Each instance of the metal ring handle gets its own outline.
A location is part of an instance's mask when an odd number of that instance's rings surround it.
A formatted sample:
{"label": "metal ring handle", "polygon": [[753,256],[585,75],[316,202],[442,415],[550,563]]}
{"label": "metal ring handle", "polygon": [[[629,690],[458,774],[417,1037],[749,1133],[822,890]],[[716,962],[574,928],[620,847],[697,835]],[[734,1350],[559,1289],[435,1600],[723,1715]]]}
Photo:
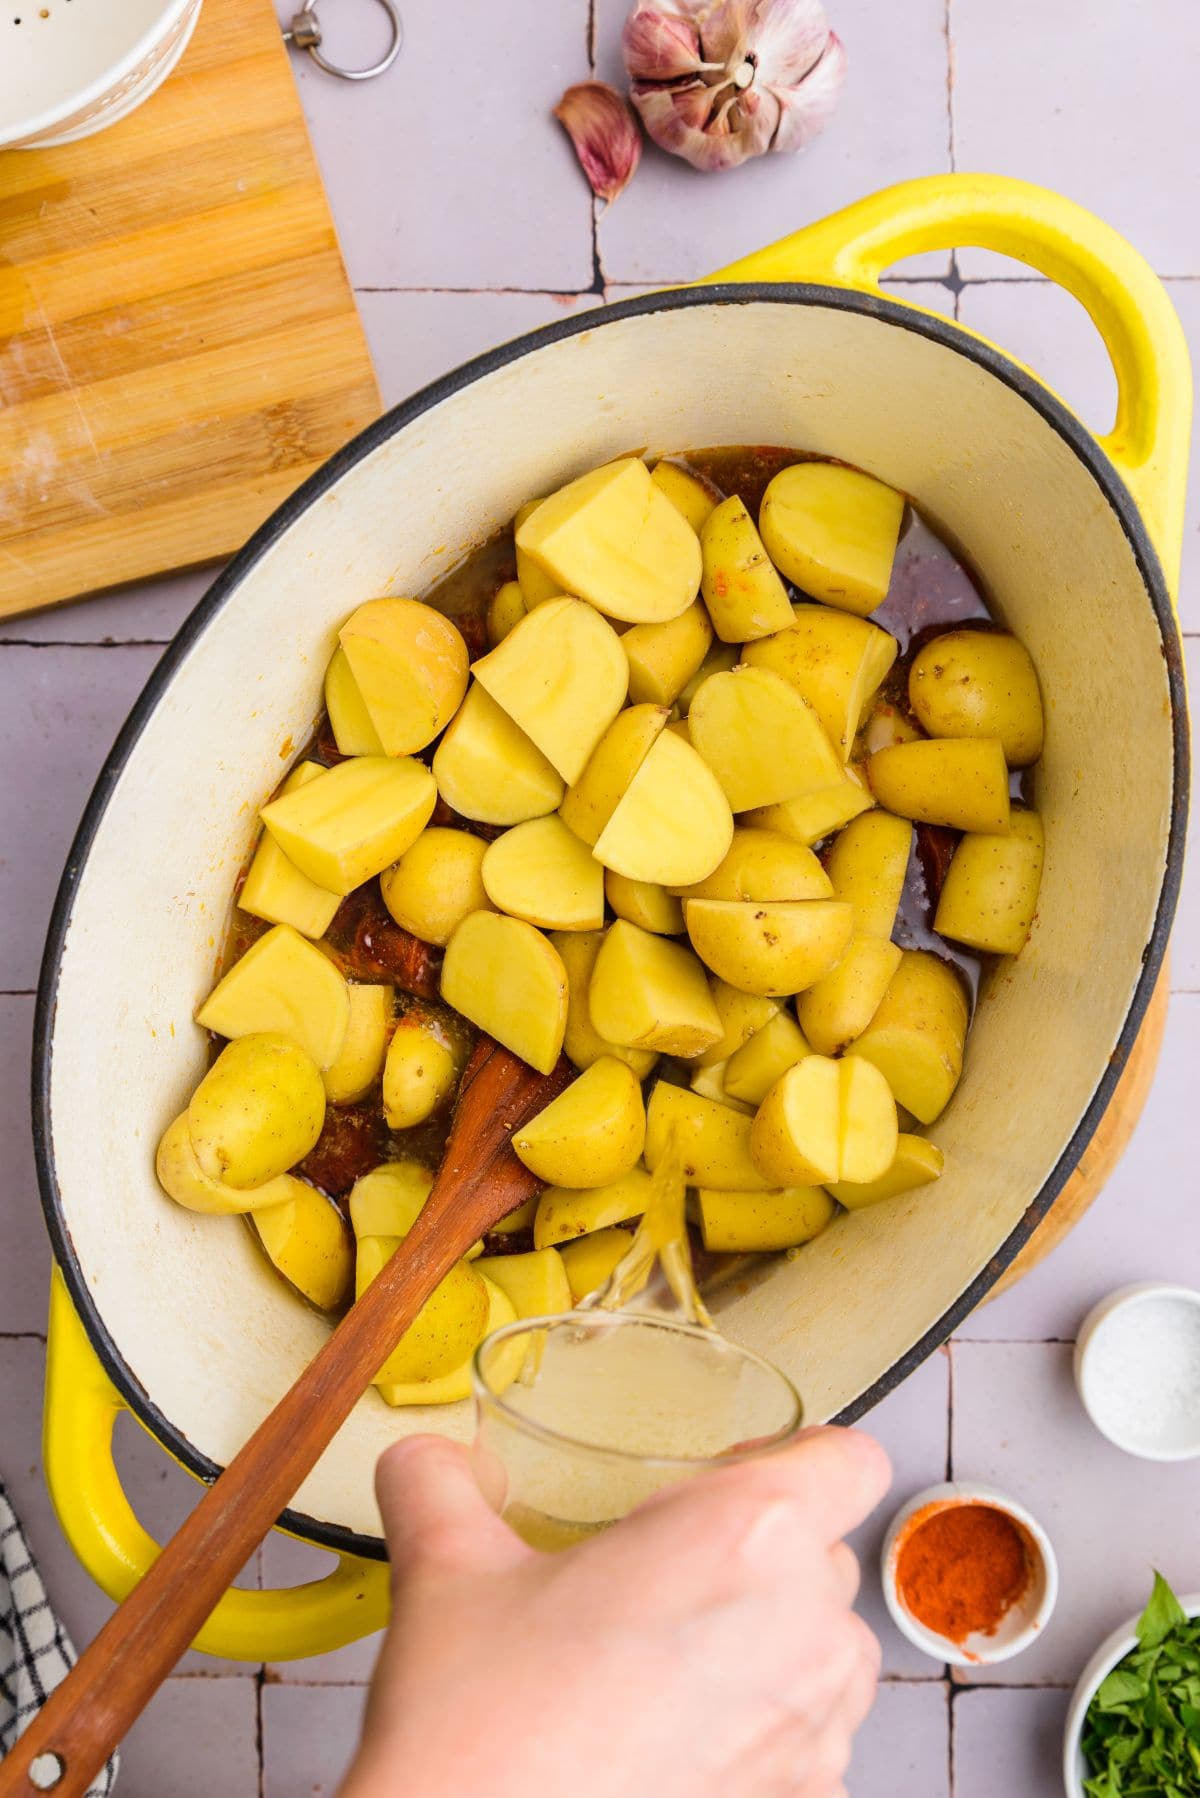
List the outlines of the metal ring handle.
{"label": "metal ring handle", "polygon": [[293,16],[290,27],[283,31],[284,41],[306,51],[317,65],[328,74],[351,81],[367,80],[383,74],[397,59],[403,44],[403,27],[401,17],[394,0],[378,0],[390,20],[391,38],[387,51],[374,65],[361,69],[347,69],[330,62],[320,51],[323,35],[316,11],[315,0],[307,0],[301,11]]}

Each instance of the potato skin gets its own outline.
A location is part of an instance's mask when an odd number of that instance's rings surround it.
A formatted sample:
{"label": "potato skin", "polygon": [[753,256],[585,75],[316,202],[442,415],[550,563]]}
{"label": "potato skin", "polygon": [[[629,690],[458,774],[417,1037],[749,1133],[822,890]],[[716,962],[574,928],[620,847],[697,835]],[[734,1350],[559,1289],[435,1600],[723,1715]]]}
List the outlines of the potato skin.
{"label": "potato skin", "polygon": [[813,1049],[825,1055],[838,1055],[868,1027],[900,963],[902,950],[886,938],[859,934],[854,936],[838,964],[797,998],[797,1018]]}
{"label": "potato skin", "polygon": [[776,566],[805,592],[831,606],[864,616],[886,597],[905,503],[903,495],[859,470],[816,460],[798,463],[780,471],[769,484],[764,495],[759,520],[764,543]]}
{"label": "potato skin", "polygon": [[722,1029],[701,964],[687,946],[642,930],[620,918],[609,929],[596,957],[589,985],[589,1006],[594,1027],[606,1038],[632,1048],[649,1049],[686,1057],[702,1052],[721,1039]]}
{"label": "potato skin", "polygon": [[340,1210],[332,1200],[300,1180],[293,1180],[293,1195],[289,1203],[258,1210],[250,1219],[267,1254],[278,1271],[315,1307],[324,1311],[340,1310],[352,1295],[354,1263],[354,1240]]}
{"label": "potato skin", "polygon": [[892,933],[904,886],[913,840],[911,821],[880,810],[871,810],[850,821],[833,842],[825,861],[834,896],[852,905],[857,933],[888,939]]}
{"label": "potato skin", "polygon": [[899,653],[897,640],[879,626],[863,618],[813,603],[793,606],[791,626],[745,648],[744,659],[749,665],[769,669],[784,677],[813,706],[837,754],[846,763],[871,702]]}
{"label": "potato skin", "polygon": [[693,899],[685,902],[685,920],[692,945],[710,971],[740,990],[772,997],[786,996],[804,990],[832,968],[848,946],[853,928],[853,914],[846,902],[832,900],[747,902]]}
{"label": "potato skin", "polygon": [[674,1139],[681,1155],[684,1175],[689,1183],[728,1190],[754,1192],[766,1190],[772,1183],[762,1176],[751,1157],[751,1116],[711,1099],[659,1079],[652,1090],[647,1107],[646,1164],[654,1172]]}
{"label": "potato skin", "polygon": [[558,811],[564,823],[589,847],[594,847],[668,719],[670,711],[666,705],[638,704],[624,709],[615,718],[592,753],[581,775],[564,794]]}
{"label": "potato skin", "polygon": [[684,924],[682,906],[678,898],[656,883],[632,880],[609,869],[604,875],[604,890],[608,903],[617,916],[655,934],[674,936],[683,934]]}
{"label": "potato skin", "polygon": [[601,1056],[611,1055],[626,1062],[641,1081],[650,1072],[659,1057],[655,1051],[613,1044],[601,1036],[592,1022],[589,995],[592,972],[605,936],[605,931],[551,933],[550,940],[562,960],[568,979],[568,1006],[563,1047],[568,1059],[582,1072]]}
{"label": "potato skin", "polygon": [[706,1249],[713,1253],[759,1253],[783,1251],[809,1241],[826,1228],[836,1214],[836,1205],[825,1190],[818,1186],[801,1186],[758,1193],[731,1193],[709,1188],[699,1188],[697,1195],[701,1231]]}
{"label": "potato skin", "polygon": [[600,1057],[560,1095],[513,1134],[512,1147],[519,1158],[537,1177],[560,1187],[592,1188],[607,1185],[630,1173],[641,1156],[645,1137],[645,1113],[640,1086],[629,1065],[611,1057]]}
{"label": "potato skin", "polygon": [[458,1072],[453,1051],[431,1024],[402,1020],[391,1039],[383,1065],[382,1100],[386,1122],[392,1131],[413,1128],[431,1115],[452,1091]]}
{"label": "potato skin", "polygon": [[250,1033],[227,1045],[201,1080],[187,1108],[188,1131],[197,1160],[206,1176],[240,1190],[261,1186],[296,1165],[316,1145],[324,1120],[326,1100],[320,1073],[310,1057],[283,1036]]}
{"label": "potato skin", "polygon": [[833,887],[827,873],[811,849],[780,832],[752,826],[736,826],[729,851],[715,870],[703,880],[678,892],[681,898],[711,898],[731,900],[801,900],[833,897]]}
{"label": "potato skin", "polygon": [[472,911],[490,907],[480,868],[488,845],[483,839],[461,830],[429,825],[399,860],[381,875],[380,882],[384,903],[396,923],[425,942],[444,947],[459,922]]}
{"label": "potato skin", "polygon": [[867,764],[867,776],[877,802],[887,810],[905,818],[942,825],[966,831],[1001,833],[1008,831],[1010,814],[1008,772],[1001,741],[994,739],[932,739],[898,743],[871,754]]}
{"label": "potato skin", "polygon": [[949,1101],[961,1075],[969,1014],[967,997],[955,969],[932,953],[906,950],[870,1025],[850,1046],[846,1056],[861,1056],[873,1062],[886,1077],[897,1102],[925,1125],[934,1122]]}
{"label": "potato skin", "polygon": [[792,618],[787,592],[766,551],[758,531],[741,498],[734,494],[717,505],[707,518],[700,532],[703,567],[701,590],[717,636],[726,643],[746,643],[785,628]]}
{"label": "potato skin", "polygon": [[201,1167],[191,1143],[187,1115],[186,1111],[174,1119],[163,1134],[156,1151],[156,1174],[162,1188],[175,1202],[190,1210],[215,1215],[244,1214],[269,1205],[288,1201],[293,1195],[294,1177],[284,1172],[260,1187],[238,1190],[208,1176]]}
{"label": "potato skin", "polygon": [[925,1138],[903,1132],[898,1135],[896,1154],[889,1169],[875,1180],[866,1182],[839,1181],[828,1185],[827,1192],[848,1210],[864,1209],[937,1180],[943,1170],[944,1158],[940,1149]]}
{"label": "potato skin", "polygon": [[1028,651],[1017,638],[1007,633],[989,630],[955,630],[936,638],[921,649],[910,667],[908,685],[910,703],[921,724],[931,736],[946,738],[999,738],[1009,766],[1029,766],[1041,756],[1044,737],[1044,711],[1037,673]]}
{"label": "potato skin", "polygon": [[1013,810],[1009,835],[966,834],[956,847],[939,899],[933,928],[941,935],[980,951],[1011,955],[1019,954],[1027,943],[1037,909],[1044,861],[1044,833],[1040,816],[1031,810]]}
{"label": "potato skin", "polygon": [[474,821],[495,825],[512,825],[553,812],[563,798],[565,783],[547,759],[481,685],[472,682],[463,703],[436,749],[431,766],[438,793],[453,810]]}
{"label": "potato skin", "polygon": [[537,1200],[533,1227],[535,1249],[557,1246],[576,1237],[624,1223],[644,1213],[652,1190],[651,1175],[642,1167],[636,1166],[623,1176],[602,1186],[582,1189],[551,1185],[546,1188]]}

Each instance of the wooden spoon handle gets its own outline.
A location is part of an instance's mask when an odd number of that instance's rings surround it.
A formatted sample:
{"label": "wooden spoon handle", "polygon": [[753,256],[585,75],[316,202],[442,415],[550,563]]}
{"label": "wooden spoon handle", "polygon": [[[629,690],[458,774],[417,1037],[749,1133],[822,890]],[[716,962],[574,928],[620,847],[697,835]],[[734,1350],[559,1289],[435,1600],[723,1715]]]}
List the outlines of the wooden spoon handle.
{"label": "wooden spoon handle", "polygon": [[[571,1077],[564,1065],[541,1077],[485,1038],[468,1069],[443,1167],[424,1207],[408,1236],[301,1375],[222,1473],[0,1764],[0,1798],[33,1798],[50,1790],[56,1798],[83,1798],[87,1786],[137,1717],[329,1443],[440,1278],[491,1225],[539,1187],[507,1147],[512,1128],[546,1103]],[[35,1759],[57,1757],[41,1763],[31,1779]]]}

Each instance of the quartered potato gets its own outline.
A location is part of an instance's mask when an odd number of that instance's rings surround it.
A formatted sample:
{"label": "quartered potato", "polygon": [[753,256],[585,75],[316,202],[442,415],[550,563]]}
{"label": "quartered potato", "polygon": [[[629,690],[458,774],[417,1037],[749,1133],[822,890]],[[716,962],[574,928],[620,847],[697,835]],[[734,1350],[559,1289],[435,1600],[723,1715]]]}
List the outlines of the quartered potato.
{"label": "quartered potato", "polygon": [[559,816],[584,843],[593,848],[670,715],[666,705],[638,704],[621,711],[603,735],[578,780],[566,791],[559,808]]}
{"label": "quartered potato", "polygon": [[755,1193],[724,1191],[701,1187],[697,1193],[700,1227],[705,1247],[712,1253],[762,1253],[790,1249],[814,1238],[833,1220],[837,1206],[821,1186],[806,1185]]}
{"label": "quartered potato", "polygon": [[[474,1352],[473,1347],[455,1368],[435,1378],[407,1381],[386,1381],[377,1379],[373,1386],[381,1399],[393,1407],[438,1405],[460,1402],[470,1397],[472,1364]],[[482,1276],[488,1302],[487,1315],[480,1338],[513,1323],[517,1315],[514,1303],[495,1281]],[[519,1375],[524,1355],[524,1346],[517,1340],[494,1358],[489,1368],[489,1383],[494,1391],[501,1391]]]}
{"label": "quartered potato", "polygon": [[339,645],[333,654],[327,667],[324,683],[324,698],[334,739],[340,753],[345,756],[380,755],[387,753],[364,702],[344,649]]}
{"label": "quartered potato", "polygon": [[1003,747],[997,738],[982,739],[933,739],[895,744],[868,757],[867,776],[879,805],[903,817],[969,831],[1002,834],[1009,829],[1009,782]]}
{"label": "quartered potato", "polygon": [[[269,832],[264,830],[236,901],[239,908],[270,923],[289,925],[306,937],[319,938],[326,933],[341,902],[340,895],[320,887],[291,862]],[[280,788],[281,797],[321,777],[327,771],[315,762],[302,761],[289,775]]]}
{"label": "quartered potato", "polygon": [[750,1115],[756,1107],[730,1095],[725,1089],[724,1078],[728,1062],[723,1060],[707,1066],[701,1065],[698,1058],[692,1062],[694,1070],[689,1081],[689,1091]]}
{"label": "quartered potato", "polygon": [[828,1058],[814,1054],[800,1060],[784,1073],[767,1095],[753,1121],[750,1144],[755,1167],[775,1187],[853,1179],[863,1181],[880,1177],[895,1159],[898,1131],[896,1105],[886,1080],[871,1064]]}
{"label": "quartered potato", "polygon": [[608,869],[604,876],[604,894],[610,907],[618,917],[654,933],[670,936],[682,934],[684,927],[682,907],[678,898],[656,883],[634,880]]}
{"label": "quartered potato", "polygon": [[811,704],[841,760],[847,762],[873,699],[896,659],[899,644],[888,632],[865,619],[821,605],[805,604],[793,606],[789,626],[758,642],[746,645],[744,659],[749,665],[769,669],[786,679]]}
{"label": "quartered potato", "polygon": [[549,1073],[561,1052],[567,1017],[567,975],[560,956],[544,935],[523,920],[483,911],[468,916],[456,929],[446,949],[441,976],[441,995],[448,1005],[542,1073]]}
{"label": "quartered potato", "polygon": [[361,1100],[373,1086],[382,1068],[394,1007],[394,988],[389,984],[352,983],[348,988],[350,1007],[347,1029],[336,1057],[322,1072],[327,1098],[333,1104],[349,1104]]}
{"label": "quartered potato", "polygon": [[848,1049],[847,1057],[865,1057],[883,1073],[898,1103],[924,1124],[932,1123],[948,1104],[961,1074],[969,1014],[967,996],[955,969],[927,951],[903,951],[901,961],[869,1026]]}
{"label": "quartered potato", "polygon": [[694,1059],[694,1066],[703,1068],[727,1061],[754,1033],[762,1028],[780,1009],[781,1001],[777,998],[745,992],[718,978],[710,980],[710,990],[724,1033],[719,1041]]}
{"label": "quartered potato", "polygon": [[263,823],[290,860],[319,885],[342,896],[384,870],[410,847],[427,823],[437,798],[437,786],[428,768],[410,757],[360,756],[326,770],[321,777],[269,803],[260,813]]}
{"label": "quartered potato", "polygon": [[536,1213],[533,1226],[535,1248],[545,1248],[563,1243],[576,1237],[608,1228],[641,1216],[648,1206],[653,1179],[644,1167],[635,1166],[618,1179],[600,1186],[581,1188],[552,1185],[547,1187],[536,1201]]}
{"label": "quartered potato", "polygon": [[854,927],[851,906],[835,900],[745,902],[689,898],[684,907],[688,937],[703,963],[722,979],[741,990],[772,996],[793,995],[812,985],[838,961],[848,945]]}
{"label": "quartered potato", "polygon": [[825,462],[812,461],[793,464],[774,477],[765,491],[758,522],[770,558],[786,577],[818,601],[863,616],[879,605],[887,594],[905,503],[903,495],[860,471]]}
{"label": "quartered potato", "polygon": [[480,869],[488,899],[500,910],[543,928],[565,930],[599,930],[604,922],[604,870],[586,846],[555,814],[514,826],[486,848]]}
{"label": "quartered potato", "polygon": [[909,1133],[899,1133],[895,1157],[887,1171],[873,1181],[855,1183],[843,1180],[830,1184],[827,1189],[831,1196],[848,1210],[864,1209],[937,1180],[943,1171],[944,1158],[940,1149],[924,1138]]}
{"label": "quartered potato", "polygon": [[237,960],[196,1013],[197,1024],[229,1039],[264,1033],[285,1037],[303,1050],[320,1069],[330,1068],[343,1046],[350,1019],[351,1000],[347,982],[325,954],[289,926],[279,925],[266,932]]}
{"label": "quartered potato", "polygon": [[425,1121],[452,1093],[459,1071],[454,1052],[433,1022],[406,1016],[400,1020],[388,1046],[383,1068],[382,1105],[388,1127],[393,1130],[410,1129]]}
{"label": "quartered potato", "polygon": [[502,642],[472,667],[475,679],[541,752],[568,784],[578,780],[592,753],[624,703],[628,686],[628,667],[619,636],[605,618],[578,598],[559,598],[538,607],[518,623]]}
{"label": "quartered potato", "polygon": [[715,774],[734,813],[767,806],[840,783],[843,769],[813,708],[785,679],[769,670],[744,666],[712,676],[697,692],[687,713],[691,742]]}
{"label": "quartered potato", "polygon": [[834,896],[851,904],[857,933],[890,939],[906,879],[914,834],[910,821],[877,809],[854,818],[836,837],[825,861]]}
{"label": "quartered potato", "polygon": [[[633,1244],[633,1231],[614,1226],[565,1243],[559,1252],[568,1280],[573,1304],[578,1304],[605,1283]],[[629,1297],[646,1284],[649,1268],[630,1290]]]}
{"label": "quartered potato", "polygon": [[528,553],[523,550],[518,540],[524,524],[532,515],[541,501],[535,499],[518,509],[513,522],[517,581],[525,600],[525,609],[530,611],[552,599],[563,596],[563,585],[546,573]]}
{"label": "quartered potato", "polygon": [[561,585],[560,591],[578,596],[609,617],[630,622],[659,622],[676,617],[692,603],[700,587],[701,557],[698,535],[638,458],[626,457],[584,474],[542,502],[516,529],[516,548]]}
{"label": "quartered potato", "polygon": [[316,1144],[324,1121],[326,1098],[319,1070],[313,1060],[286,1037],[269,1034],[251,1034],[229,1043],[220,1053],[192,1095],[186,1114],[191,1144],[202,1171],[210,1179],[240,1190],[262,1186],[297,1165]]}
{"label": "quartered potato", "polygon": [[918,719],[930,736],[946,738],[999,738],[1009,766],[1028,766],[1042,754],[1044,723],[1040,686],[1030,653],[1015,637],[998,631],[958,630],[941,635],[923,647],[911,664],[908,682],[909,700]]}
{"label": "quartered potato", "polygon": [[[741,647],[736,644],[725,644],[718,640],[713,643],[696,673],[691,677],[677,696],[675,704],[678,709],[686,715],[696,691],[710,675],[732,669],[742,658]],[[675,724],[670,728],[679,729],[681,725]]]}
{"label": "quartered potato", "polygon": [[501,642],[524,616],[529,608],[519,580],[505,581],[497,590],[488,606],[486,619],[489,644],[494,647]]}
{"label": "quartered potato", "polygon": [[589,987],[591,1021],[602,1037],[625,1046],[682,1056],[697,1055],[721,1039],[722,1029],[702,966],[689,948],[618,919],[609,929],[595,959]]}
{"label": "quartered potato", "polygon": [[689,887],[677,890],[682,899],[706,898],[748,900],[797,900],[833,897],[830,878],[812,850],[781,833],[750,826],[736,826],[729,851],[711,875]]}
{"label": "quartered potato", "polygon": [[1032,810],[1013,809],[1008,835],[966,834],[956,848],[942,888],[933,925],[939,934],[979,951],[1010,955],[1019,954],[1028,940],[1037,908],[1044,858],[1044,833],[1040,816]]}
{"label": "quartered potato", "polygon": [[593,853],[604,866],[630,878],[670,887],[701,881],[720,863],[732,842],[733,822],[730,808],[714,774],[693,747],[667,730],[656,738],[596,842]]}
{"label": "quartered potato", "polygon": [[629,665],[629,694],[633,701],[670,706],[702,665],[713,638],[712,626],[703,603],[697,600],[676,618],[663,623],[635,625],[622,636],[622,643]]}
{"label": "quartered potato", "polygon": [[614,1056],[630,1066],[639,1080],[644,1079],[659,1058],[655,1051],[614,1044],[601,1036],[592,1022],[589,994],[591,975],[606,932],[553,933],[550,940],[561,958],[567,975],[569,988],[567,1018],[563,1046],[567,1058],[582,1072],[601,1056]]}
{"label": "quartered potato", "polygon": [[[374,1384],[427,1381],[444,1376],[467,1361],[482,1338],[488,1324],[489,1308],[487,1285],[473,1264],[461,1259],[437,1285],[376,1375]],[[354,1295],[359,1299],[399,1246],[400,1238],[366,1235],[358,1240]]]}
{"label": "quartered potato", "polygon": [[748,643],[786,627],[790,623],[791,607],[785,587],[768,556],[758,532],[741,498],[735,495],[723,500],[710,514],[702,529],[700,538],[703,555],[702,595],[717,636],[726,643]]}
{"label": "quartered potato", "polygon": [[710,482],[680,462],[667,458],[658,461],[651,472],[651,480],[665,495],[698,534],[722,496]]}
{"label": "quartered potato", "polygon": [[358,607],[339,631],[339,642],[368,715],[387,756],[407,756],[427,746],[451,719],[465,695],[468,677],[468,653],[462,634],[448,617],[422,602],[406,598],[380,598]]}
{"label": "quartered potato", "polygon": [[444,947],[459,922],[473,911],[490,906],[480,869],[488,846],[485,841],[463,830],[428,826],[397,862],[379,877],[383,901],[395,922],[425,942]]}
{"label": "quartered potato", "polygon": [[751,1156],[751,1117],[744,1112],[658,1079],[648,1100],[645,1161],[653,1173],[675,1140],[682,1158],[684,1175],[689,1184],[735,1191],[757,1192],[767,1189],[770,1183],[759,1171]]}
{"label": "quartered potato", "polygon": [[853,769],[848,767],[836,784],[775,805],[755,809],[744,815],[743,823],[777,831],[805,844],[815,843],[872,807],[875,802],[870,790]]}
{"label": "quartered potato", "polygon": [[350,1220],[356,1237],[388,1237],[401,1238],[408,1234],[425,1203],[433,1183],[432,1173],[421,1163],[409,1160],[388,1161],[360,1177],[352,1187],[349,1203]]}
{"label": "quartered potato", "polygon": [[317,1309],[328,1312],[341,1309],[352,1296],[354,1273],[354,1237],[335,1202],[300,1180],[292,1180],[293,1194],[287,1203],[254,1211],[251,1220],[265,1251],[277,1270]]}
{"label": "quartered potato", "polygon": [[513,1133],[512,1146],[519,1159],[539,1178],[559,1187],[593,1188],[614,1182],[630,1172],[641,1157],[645,1136],[645,1112],[639,1082],[627,1064],[612,1057],[600,1057],[544,1109]]}
{"label": "quartered potato", "polygon": [[724,1089],[729,1097],[757,1107],[784,1072],[819,1046],[807,1040],[804,1032],[788,1012],[781,1009],[730,1056],[725,1066]]}
{"label": "quartered potato", "polygon": [[466,818],[494,825],[512,825],[553,812],[564,795],[564,782],[551,763],[481,685],[472,682],[463,703],[438,745],[431,764],[438,792],[451,808]]}
{"label": "quartered potato", "polygon": [[477,1271],[505,1294],[512,1305],[516,1318],[528,1318],[555,1315],[571,1308],[572,1296],[565,1266],[556,1248],[548,1247],[522,1253],[483,1257],[476,1265]]}
{"label": "quartered potato", "polygon": [[181,1206],[194,1211],[218,1215],[242,1214],[270,1205],[284,1203],[294,1196],[294,1186],[298,1183],[291,1174],[282,1173],[260,1186],[239,1190],[207,1174],[201,1166],[192,1144],[186,1111],[173,1120],[160,1140],[156,1155],[156,1175],[165,1192]]}
{"label": "quartered potato", "polygon": [[857,934],[852,939],[838,963],[796,999],[798,1020],[812,1048],[825,1055],[838,1055],[869,1026],[900,963],[902,950],[885,937]]}

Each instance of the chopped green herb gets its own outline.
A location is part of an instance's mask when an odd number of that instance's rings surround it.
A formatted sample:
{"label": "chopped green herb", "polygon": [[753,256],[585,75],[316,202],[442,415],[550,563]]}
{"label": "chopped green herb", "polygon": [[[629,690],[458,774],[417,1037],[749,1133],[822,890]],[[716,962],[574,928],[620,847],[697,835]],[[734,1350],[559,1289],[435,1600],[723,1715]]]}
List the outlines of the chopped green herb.
{"label": "chopped green herb", "polygon": [[1083,1786],[1089,1798],[1200,1798],[1200,1617],[1189,1619],[1166,1581],[1156,1571],[1153,1592],[1137,1628],[1138,1644],[1101,1683],[1085,1717],[1082,1746],[1090,1774]]}

